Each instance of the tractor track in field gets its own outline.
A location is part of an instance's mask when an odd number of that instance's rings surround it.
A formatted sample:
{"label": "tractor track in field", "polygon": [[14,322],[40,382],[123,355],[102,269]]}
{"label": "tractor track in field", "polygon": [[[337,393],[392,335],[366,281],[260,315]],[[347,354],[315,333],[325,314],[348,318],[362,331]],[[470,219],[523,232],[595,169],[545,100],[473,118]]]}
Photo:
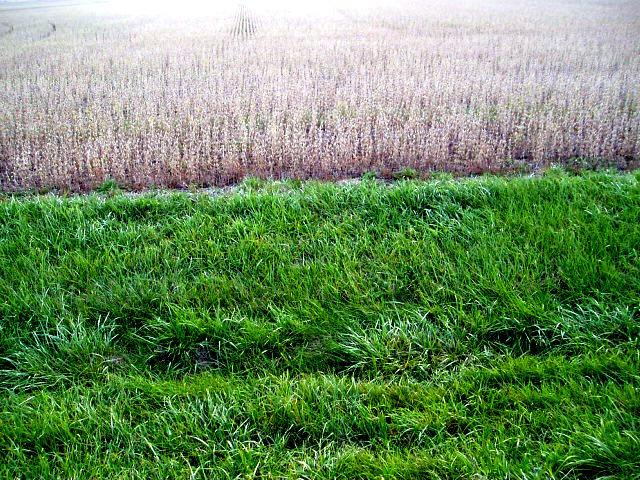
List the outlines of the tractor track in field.
{"label": "tractor track in field", "polygon": [[238,11],[234,17],[233,22],[233,26],[231,32],[231,36],[236,39],[246,39],[254,35],[258,28],[258,23],[255,17],[249,9],[244,5],[240,5]]}
{"label": "tractor track in field", "polygon": [[[56,24],[50,21],[45,23],[49,26],[45,31],[38,33],[39,32],[34,32],[30,29],[22,29],[16,30],[15,27],[7,22],[0,22],[0,39],[8,36],[15,32],[17,35],[21,35],[26,41],[37,42],[45,40],[49,38],[57,32],[58,28]],[[42,22],[35,27],[37,28]]]}

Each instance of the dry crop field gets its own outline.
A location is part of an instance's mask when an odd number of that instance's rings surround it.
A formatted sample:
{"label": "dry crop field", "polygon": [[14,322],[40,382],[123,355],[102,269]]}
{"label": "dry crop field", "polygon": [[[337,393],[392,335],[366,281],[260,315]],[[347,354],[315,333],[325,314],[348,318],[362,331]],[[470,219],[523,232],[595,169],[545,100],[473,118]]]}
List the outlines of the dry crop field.
{"label": "dry crop field", "polygon": [[450,1],[401,1],[389,2],[326,2],[309,7],[290,2],[219,2],[215,8],[187,1],[172,9],[170,3],[74,3],[0,2],[0,188],[7,190],[54,188],[85,190],[111,178],[129,187],[229,184],[250,175],[271,178],[346,178],[374,170],[384,176],[406,167],[426,172],[438,169],[466,173],[539,169],[550,164],[629,167],[637,164],[640,148],[640,3],[633,1],[488,0]]}

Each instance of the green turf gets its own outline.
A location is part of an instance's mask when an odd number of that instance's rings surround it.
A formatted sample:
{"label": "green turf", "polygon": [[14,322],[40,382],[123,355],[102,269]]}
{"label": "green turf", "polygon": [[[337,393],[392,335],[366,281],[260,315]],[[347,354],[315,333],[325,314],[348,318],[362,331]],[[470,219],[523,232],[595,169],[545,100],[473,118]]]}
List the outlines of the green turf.
{"label": "green turf", "polygon": [[521,479],[640,478],[640,174],[586,173],[576,176],[554,171],[540,178],[404,181],[388,185],[369,180],[351,185],[248,181],[232,192],[219,195],[155,192],[136,197],[111,191],[74,199],[45,196],[6,197],[0,201],[0,478],[516,478]]}

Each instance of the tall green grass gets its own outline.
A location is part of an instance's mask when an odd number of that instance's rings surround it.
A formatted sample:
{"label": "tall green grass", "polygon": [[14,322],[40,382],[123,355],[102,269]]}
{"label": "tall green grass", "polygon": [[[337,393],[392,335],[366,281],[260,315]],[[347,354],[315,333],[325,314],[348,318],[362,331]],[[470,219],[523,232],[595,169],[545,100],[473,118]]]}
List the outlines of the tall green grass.
{"label": "tall green grass", "polygon": [[576,176],[554,171],[540,178],[405,181],[388,185],[371,180],[349,185],[248,181],[235,191],[217,195],[158,192],[135,196],[111,192],[83,197],[6,197],[0,201],[0,476],[8,478],[575,478],[640,478],[640,364],[638,338],[640,330],[640,180],[637,174],[587,173]]}

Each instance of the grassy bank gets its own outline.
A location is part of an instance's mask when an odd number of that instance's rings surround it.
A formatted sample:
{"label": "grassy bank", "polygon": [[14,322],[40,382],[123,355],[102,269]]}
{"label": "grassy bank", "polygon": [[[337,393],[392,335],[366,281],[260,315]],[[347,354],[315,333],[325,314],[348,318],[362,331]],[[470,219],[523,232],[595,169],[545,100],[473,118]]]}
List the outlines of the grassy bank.
{"label": "grassy bank", "polygon": [[634,479],[640,469],[640,362],[638,351],[640,308],[640,183],[638,175],[594,173],[573,176],[554,172],[542,178],[439,180],[384,185],[371,180],[352,185],[247,182],[236,192],[215,196],[180,193],[75,197],[7,197],[0,202],[0,477],[129,478],[447,478],[595,478],[608,475]]}

